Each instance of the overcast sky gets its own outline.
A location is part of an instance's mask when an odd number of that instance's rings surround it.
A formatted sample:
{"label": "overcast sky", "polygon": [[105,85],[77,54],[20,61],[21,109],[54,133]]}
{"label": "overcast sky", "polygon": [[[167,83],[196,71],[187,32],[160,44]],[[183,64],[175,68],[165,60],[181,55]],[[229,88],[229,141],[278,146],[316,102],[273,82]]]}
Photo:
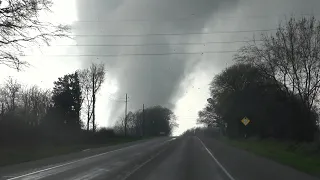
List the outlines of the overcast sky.
{"label": "overcast sky", "polygon": [[[105,63],[107,70],[107,79],[101,90],[97,104],[97,121],[100,126],[111,126],[124,112],[124,105],[123,100],[127,92],[129,97],[129,110],[135,110],[145,106],[161,105],[171,108],[176,113],[180,127],[176,131],[176,135],[196,125],[197,112],[203,107],[208,97],[208,85],[214,75],[232,63],[233,51],[237,50],[244,43],[211,43],[249,40],[255,35],[257,39],[261,32],[216,33],[221,32],[274,29],[280,21],[292,15],[299,17],[303,14],[313,14],[320,18],[319,0],[181,0],[58,0],[53,0],[56,4],[54,8],[55,15],[49,19],[71,24],[74,40],[62,40],[54,42],[52,47],[39,50],[35,49],[32,53],[39,56],[29,57],[25,60],[31,60],[32,66],[23,72],[17,73],[4,67],[0,67],[2,79],[10,74],[16,76],[22,83],[37,84],[42,87],[52,88],[54,80],[77,69],[88,67],[92,61]],[[118,55],[110,57],[104,55]],[[62,44],[74,46],[61,46]],[[45,56],[49,54],[58,56]],[[187,43],[199,43],[192,45]]]}

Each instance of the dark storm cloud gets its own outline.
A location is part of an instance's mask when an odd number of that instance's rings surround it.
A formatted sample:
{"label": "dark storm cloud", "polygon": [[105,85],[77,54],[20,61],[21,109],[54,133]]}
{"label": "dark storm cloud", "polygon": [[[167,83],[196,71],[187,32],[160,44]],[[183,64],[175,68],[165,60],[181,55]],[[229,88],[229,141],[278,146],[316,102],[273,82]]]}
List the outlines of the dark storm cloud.
{"label": "dark storm cloud", "polygon": [[[139,34],[162,33],[173,33],[202,32],[208,22],[217,11],[227,12],[237,5],[238,0],[134,0],[107,0],[78,0],[78,17],[80,21],[102,21],[100,22],[79,22],[75,24],[75,34]],[[119,87],[118,95],[121,96],[128,92],[133,108],[140,108],[143,102],[148,106],[160,104],[173,109],[175,103],[170,101],[176,93],[181,82],[190,69],[190,63],[194,63],[199,57],[191,58],[186,55],[173,55],[171,56],[139,56],[107,58],[101,57],[97,60],[104,62],[109,69],[110,76],[117,79]],[[189,36],[141,36],[139,37],[81,37],[77,39],[77,44],[137,44],[156,43],[167,44],[191,41]],[[168,45],[164,46],[132,47],[89,47],[80,49],[83,54],[131,54],[185,52],[189,50],[182,46],[175,46]],[[118,115],[117,111],[123,112],[122,108],[123,104],[115,103],[112,112],[111,116]],[[82,62],[86,68],[91,61],[91,59],[87,59]]]}

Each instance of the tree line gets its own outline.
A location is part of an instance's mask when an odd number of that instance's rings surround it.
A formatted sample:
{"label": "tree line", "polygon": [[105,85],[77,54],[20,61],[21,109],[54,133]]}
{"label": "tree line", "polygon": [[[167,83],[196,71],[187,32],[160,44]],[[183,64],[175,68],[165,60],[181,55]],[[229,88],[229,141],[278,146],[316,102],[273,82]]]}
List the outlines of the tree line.
{"label": "tree line", "polygon": [[[271,137],[279,139],[287,139],[299,141],[310,141],[314,140],[319,130],[318,125],[318,117],[320,77],[320,22],[313,17],[308,18],[304,17],[297,19],[293,17],[284,23],[280,24],[275,33],[263,34],[259,40],[255,40],[239,49],[234,58],[235,63],[214,77],[210,84],[210,96],[206,105],[199,113],[198,123],[206,124],[208,126],[216,126],[220,127],[221,133],[233,138],[248,136],[258,136],[262,138],[266,138]],[[246,126],[242,124],[240,120],[245,117],[252,121]]]}
{"label": "tree line", "polygon": [[173,112],[169,109],[161,106],[153,106],[145,109],[141,109],[133,112],[130,111],[127,115],[127,117],[120,118],[116,123],[114,129],[118,134],[126,134],[130,136],[145,136],[149,137],[154,136],[167,136],[172,135],[173,130],[179,125],[176,122],[176,117]]}
{"label": "tree line", "polygon": [[106,141],[107,138],[125,136],[124,131],[128,132],[126,136],[131,137],[154,136],[166,136],[171,135],[173,128],[177,126],[174,114],[170,109],[159,106],[150,107],[143,110],[138,110],[134,112],[129,112],[126,117],[120,118],[112,128],[100,128],[97,132],[97,124],[95,118],[96,97],[105,79],[105,69],[104,64],[97,64],[93,63],[89,68],[76,71],[58,78],[54,83],[53,89],[43,89],[35,85],[31,86],[23,85],[9,76],[0,89],[0,103],[1,107],[0,120],[0,144],[4,145],[11,144],[27,144],[52,143],[56,144],[71,143],[100,143]]}
{"label": "tree line", "polygon": [[[54,83],[53,89],[43,89],[35,85],[31,86],[23,85],[11,77],[8,78],[0,89],[0,103],[1,107],[0,126],[0,142],[4,144],[26,143],[55,142],[59,143],[62,142],[80,141],[83,134],[83,128],[86,127],[87,131],[96,131],[95,112],[96,95],[105,79],[105,68],[103,64],[93,64],[89,67],[91,68],[76,71],[58,78]],[[86,119],[85,123],[80,119]]]}
{"label": "tree line", "polygon": [[[15,144],[61,143],[94,142],[100,142],[107,137],[113,137],[117,134],[121,134],[123,130],[122,123],[117,123],[116,127],[112,129],[101,128],[97,132],[97,127],[95,111],[96,105],[97,95],[105,79],[105,68],[103,64],[92,64],[90,68],[76,71],[59,78],[55,81],[53,89],[44,89],[35,85],[31,86],[21,84],[15,79],[10,76],[0,88],[0,145]],[[13,0],[2,0],[0,3],[0,44],[1,48],[0,57],[0,65],[5,65],[18,71],[23,68],[28,67],[29,63],[21,59],[27,47],[49,45],[51,40],[58,38],[68,37],[70,27],[62,24],[43,21],[39,18],[40,14],[51,12],[51,8],[53,4],[53,0],[25,0],[21,1]],[[147,135],[147,136],[158,135],[161,133],[168,135],[172,133],[172,129],[176,126],[174,116],[171,110],[160,106],[146,108],[141,125],[141,111],[131,112],[124,119],[130,136]],[[142,134],[132,130],[137,129],[143,130]],[[119,129],[119,131],[114,131],[114,129]]]}

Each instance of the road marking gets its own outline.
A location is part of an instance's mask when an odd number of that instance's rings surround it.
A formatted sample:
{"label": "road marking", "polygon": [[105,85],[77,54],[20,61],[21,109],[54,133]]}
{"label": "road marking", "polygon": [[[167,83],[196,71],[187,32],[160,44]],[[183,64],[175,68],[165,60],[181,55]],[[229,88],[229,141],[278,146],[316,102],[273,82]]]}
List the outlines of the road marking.
{"label": "road marking", "polygon": [[[62,164],[48,168],[36,171],[29,173],[14,177],[7,179],[8,180],[14,180],[25,177],[39,173],[54,169],[58,168],[72,164],[83,161],[94,158],[105,155],[110,153],[119,151],[130,148],[140,145],[142,144],[136,144],[134,145],[128,146],[123,148],[110,151],[98,154],[84,158],[77,160],[73,161],[63,164]],[[171,139],[164,142],[170,141],[173,140]],[[150,142],[149,140],[148,142]]]}
{"label": "road marking", "polygon": [[[146,161],[139,165],[130,172],[123,178],[121,179],[124,180],[125,180],[129,178],[129,177],[140,169],[148,163],[154,159],[158,156],[164,151],[168,148],[168,147],[160,151],[155,155],[150,158]],[[160,145],[160,146],[168,142],[175,140],[177,138],[173,138],[171,139],[166,141]]]}
{"label": "road marking", "polygon": [[99,169],[95,169],[91,171],[88,173],[85,174],[87,175],[81,175],[81,177],[77,177],[72,179],[73,180],[90,180],[95,178],[110,171],[109,169],[101,168],[97,168]]}
{"label": "road marking", "polygon": [[233,178],[233,177],[223,166],[212,153],[206,146],[202,141],[203,140],[199,139],[196,135],[196,137],[201,143],[208,153],[214,160],[223,171],[229,178],[231,180],[235,180],[235,178]]}
{"label": "road marking", "polygon": [[66,171],[72,169],[72,166],[66,166],[56,169],[54,169],[47,171],[34,174],[30,175],[26,177],[19,178],[19,179],[28,180],[39,180],[49,176],[55,175]]}
{"label": "road marking", "polygon": [[92,149],[85,149],[81,151],[83,151],[83,152],[91,150]]}

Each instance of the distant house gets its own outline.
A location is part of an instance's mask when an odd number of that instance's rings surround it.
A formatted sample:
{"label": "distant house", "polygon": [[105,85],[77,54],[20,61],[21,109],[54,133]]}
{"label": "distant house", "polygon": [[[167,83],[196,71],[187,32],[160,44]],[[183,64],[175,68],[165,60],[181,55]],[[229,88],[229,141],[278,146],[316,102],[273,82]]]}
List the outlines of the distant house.
{"label": "distant house", "polygon": [[161,135],[163,136],[167,134],[164,132],[160,132],[160,136]]}

